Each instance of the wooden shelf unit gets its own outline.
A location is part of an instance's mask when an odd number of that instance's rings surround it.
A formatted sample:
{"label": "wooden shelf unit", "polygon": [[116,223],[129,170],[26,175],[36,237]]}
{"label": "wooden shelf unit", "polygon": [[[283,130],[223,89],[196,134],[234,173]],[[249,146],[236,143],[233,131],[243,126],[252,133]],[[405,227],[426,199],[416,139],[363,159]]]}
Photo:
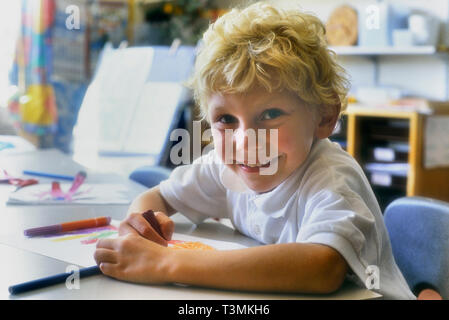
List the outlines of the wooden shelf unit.
{"label": "wooden shelf unit", "polygon": [[[404,140],[408,145],[409,149],[408,154],[408,171],[406,177],[406,185],[402,192],[397,192],[397,197],[402,196],[419,196],[428,197],[445,201],[449,201],[449,167],[427,169],[424,165],[424,142],[425,120],[427,115],[421,113],[410,111],[400,111],[379,109],[366,107],[360,108],[353,108],[349,107],[343,114],[343,119],[346,123],[347,149],[348,153],[354,157],[364,169],[367,161],[366,156],[366,149],[373,147],[372,142],[367,135],[365,125],[371,121],[384,121],[386,124],[389,121],[403,122],[408,124],[408,133]],[[373,187],[383,210],[388,203],[379,199],[381,192],[376,192],[376,186]],[[394,188],[385,187],[386,193],[390,193],[394,195]]]}

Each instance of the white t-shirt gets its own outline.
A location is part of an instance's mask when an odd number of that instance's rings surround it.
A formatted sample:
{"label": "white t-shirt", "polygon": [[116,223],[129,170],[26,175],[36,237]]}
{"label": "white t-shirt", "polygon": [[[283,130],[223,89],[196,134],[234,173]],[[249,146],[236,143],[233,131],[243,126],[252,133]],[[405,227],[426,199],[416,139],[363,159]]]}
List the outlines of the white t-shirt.
{"label": "white t-shirt", "polygon": [[316,141],[305,162],[277,187],[269,192],[259,193],[250,190],[234,172],[225,166],[214,150],[195,160],[193,164],[177,167],[172,173],[169,179],[160,183],[160,191],[165,200],[175,209],[197,224],[209,217],[230,219],[234,227],[242,233],[264,244],[289,243],[294,242],[324,244],[337,250],[346,260],[352,271],[347,277],[360,284],[380,293],[387,299],[415,299],[394,260],[388,234],[385,227],[382,214],[370,185],[358,163],[337,144],[327,139]]}

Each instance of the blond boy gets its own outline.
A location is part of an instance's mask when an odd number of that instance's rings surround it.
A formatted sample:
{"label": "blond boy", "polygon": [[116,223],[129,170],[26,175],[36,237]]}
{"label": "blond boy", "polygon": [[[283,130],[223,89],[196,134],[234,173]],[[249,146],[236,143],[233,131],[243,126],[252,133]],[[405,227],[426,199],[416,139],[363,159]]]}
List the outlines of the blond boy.
{"label": "blond boy", "polygon": [[[323,25],[316,17],[299,11],[278,9],[266,3],[257,3],[242,10],[234,9],[217,20],[205,33],[191,83],[195,97],[205,119],[211,124],[215,149],[190,164],[176,168],[168,180],[140,195],[130,206],[127,219],[121,223],[119,239],[99,241],[95,257],[103,273],[119,279],[144,283],[181,283],[220,288],[257,291],[327,293],[337,290],[346,278],[381,293],[387,298],[414,299],[394,260],[381,212],[364,173],[355,160],[338,146],[328,140],[345,103],[348,85],[344,72],[326,46]],[[172,250],[165,246],[173,231],[173,223],[169,216],[179,211],[197,224],[208,217],[229,218],[236,230],[265,244],[254,248],[225,251]],[[248,141],[248,129],[263,137],[265,151],[274,146],[275,154],[264,159]],[[158,235],[140,214],[149,209],[157,211],[157,217],[165,238]],[[276,170],[270,174],[260,174],[262,169],[275,164]]]}

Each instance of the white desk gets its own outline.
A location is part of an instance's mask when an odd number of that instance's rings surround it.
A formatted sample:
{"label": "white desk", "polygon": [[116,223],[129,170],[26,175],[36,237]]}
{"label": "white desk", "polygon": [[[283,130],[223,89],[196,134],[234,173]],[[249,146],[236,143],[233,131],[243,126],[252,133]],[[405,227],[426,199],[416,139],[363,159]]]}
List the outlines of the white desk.
{"label": "white desk", "polygon": [[[58,273],[65,272],[68,263],[10,246],[4,243],[0,243],[0,299],[156,299],[185,300],[226,299],[367,299],[379,298],[380,295],[346,282],[339,291],[330,295],[303,295],[260,293],[242,292],[183,286],[177,285],[153,286],[133,284],[115,280],[101,275],[80,279],[80,289],[67,290],[65,283],[15,296],[10,296],[7,289],[11,285]],[[123,219],[126,213],[127,205],[87,206],[6,206],[7,193],[11,190],[11,186],[0,185],[0,234],[6,234],[12,230],[23,231],[26,225],[44,225],[67,221],[106,215],[110,216],[114,219]],[[21,170],[25,169],[72,175],[82,169],[86,171],[90,182],[117,182],[126,184],[135,196],[146,189],[142,186],[129,180],[114,174],[97,174],[86,169],[74,162],[67,156],[55,150],[45,150],[0,158],[0,168]],[[215,221],[210,220],[196,227],[180,214],[176,214],[172,217],[176,225],[176,232],[235,242],[248,246],[257,245],[257,242],[242,235],[233,229]]]}

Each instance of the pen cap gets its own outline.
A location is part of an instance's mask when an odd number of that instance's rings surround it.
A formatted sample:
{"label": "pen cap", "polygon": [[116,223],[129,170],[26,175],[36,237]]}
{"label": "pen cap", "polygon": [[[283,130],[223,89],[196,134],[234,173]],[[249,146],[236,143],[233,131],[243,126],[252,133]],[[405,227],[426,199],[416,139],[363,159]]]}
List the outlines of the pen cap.
{"label": "pen cap", "polygon": [[84,181],[87,175],[85,171],[80,171],[80,173],[79,171],[75,177],[74,181],[75,183],[78,182],[78,183]]}

